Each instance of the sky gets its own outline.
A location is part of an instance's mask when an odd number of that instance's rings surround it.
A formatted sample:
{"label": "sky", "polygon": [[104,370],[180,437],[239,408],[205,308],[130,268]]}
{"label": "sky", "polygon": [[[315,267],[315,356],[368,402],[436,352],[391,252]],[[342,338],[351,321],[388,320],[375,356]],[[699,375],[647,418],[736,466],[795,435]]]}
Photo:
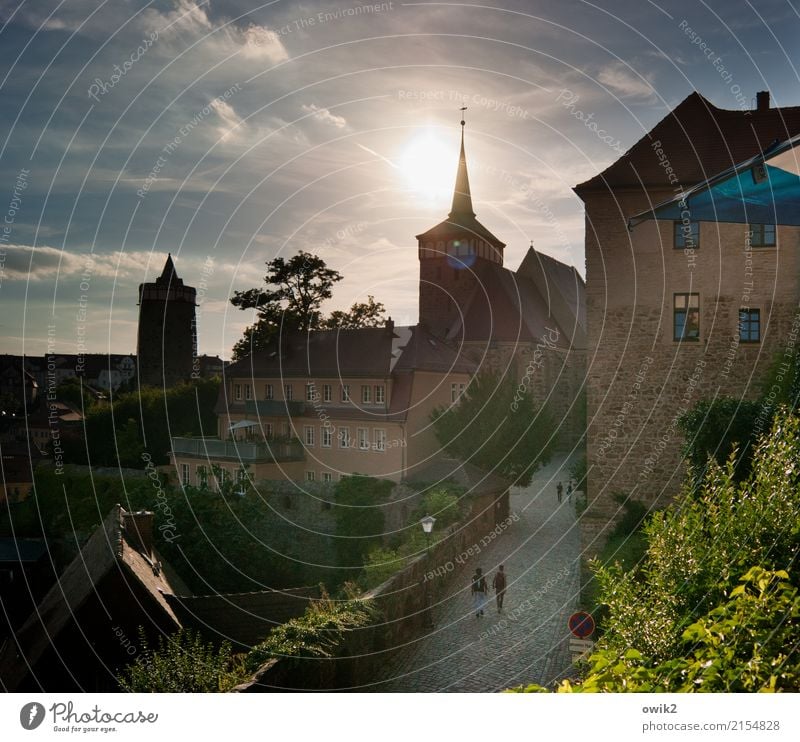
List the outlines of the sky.
{"label": "sky", "polygon": [[481,4],[427,2],[362,4],[351,0],[320,2],[217,0],[0,1],[0,353],[76,352],[81,340],[89,352],[136,352],[137,286],[158,276],[170,251],[183,281],[198,288],[199,351],[225,357],[253,317],[228,303],[233,292],[261,285],[268,260],[305,250],[319,255],[344,276],[324,309],[344,308],[373,294],[399,325],[416,322],[418,268],[415,236],[446,217],[455,177],[462,106],[466,106],[466,146],[474,205],[479,219],[506,244],[506,267],[516,268],[530,245],[585,272],[583,206],[571,188],[606,168],[695,89],[721,109],[752,109],[757,91],[770,89],[774,106],[800,106],[800,6],[787,0],[656,2],[646,0],[485,2]]}

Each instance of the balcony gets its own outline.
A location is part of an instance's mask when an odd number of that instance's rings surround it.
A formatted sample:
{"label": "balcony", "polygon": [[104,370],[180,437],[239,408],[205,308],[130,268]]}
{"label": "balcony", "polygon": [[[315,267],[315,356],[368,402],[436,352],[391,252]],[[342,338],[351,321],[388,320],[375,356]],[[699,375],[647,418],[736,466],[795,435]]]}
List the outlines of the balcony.
{"label": "balcony", "polygon": [[172,441],[172,453],[176,456],[190,456],[209,460],[226,459],[243,463],[261,463],[299,461],[304,460],[304,451],[300,441],[276,441],[271,444],[262,442],[222,440],[218,438],[184,437],[174,437]]}

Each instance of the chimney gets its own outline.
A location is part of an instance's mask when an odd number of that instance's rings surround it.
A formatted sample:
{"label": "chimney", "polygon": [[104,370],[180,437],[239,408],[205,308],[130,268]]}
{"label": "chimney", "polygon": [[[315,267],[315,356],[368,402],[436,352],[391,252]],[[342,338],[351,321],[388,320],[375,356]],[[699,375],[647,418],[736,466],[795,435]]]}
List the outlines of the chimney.
{"label": "chimney", "polygon": [[393,320],[391,316],[389,316],[387,320],[385,322],[385,327],[391,336],[392,333],[393,335],[394,328],[394,324]]}
{"label": "chimney", "polygon": [[153,555],[153,526],[154,516],[153,512],[146,511],[128,512],[123,510],[122,517],[125,542],[149,558]]}
{"label": "chimney", "polygon": [[757,92],[756,97],[756,111],[764,111],[769,110],[770,106],[770,93],[767,89],[767,91],[761,91]]}

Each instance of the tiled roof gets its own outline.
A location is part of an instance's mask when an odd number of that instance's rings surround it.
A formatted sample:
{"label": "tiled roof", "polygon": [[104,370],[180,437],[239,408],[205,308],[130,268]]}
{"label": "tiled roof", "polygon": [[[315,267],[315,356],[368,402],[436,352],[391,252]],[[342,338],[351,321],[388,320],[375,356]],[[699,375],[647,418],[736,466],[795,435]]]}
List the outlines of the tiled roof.
{"label": "tiled roof", "polygon": [[719,109],[695,91],[683,101],[625,154],[601,173],[574,188],[580,197],[584,192],[608,188],[655,186],[673,189],[678,185],[670,182],[665,167],[652,146],[659,141],[681,187],[685,188],[711,177],[742,161],[758,154],[775,140],[782,141],[800,133],[800,107],[770,108],[743,111]]}

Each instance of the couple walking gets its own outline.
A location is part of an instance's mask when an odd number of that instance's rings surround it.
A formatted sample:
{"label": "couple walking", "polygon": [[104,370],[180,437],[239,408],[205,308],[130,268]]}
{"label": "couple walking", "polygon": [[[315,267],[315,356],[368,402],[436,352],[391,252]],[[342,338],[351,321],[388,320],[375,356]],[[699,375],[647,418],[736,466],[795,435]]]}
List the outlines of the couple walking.
{"label": "couple walking", "polygon": [[[480,617],[484,615],[484,609],[488,600],[488,591],[486,579],[483,575],[481,568],[477,568],[472,577],[471,590],[476,617]],[[493,578],[492,587],[496,593],[496,600],[498,612],[502,612],[505,591],[506,589],[506,575],[504,571],[504,566],[500,565]]]}

